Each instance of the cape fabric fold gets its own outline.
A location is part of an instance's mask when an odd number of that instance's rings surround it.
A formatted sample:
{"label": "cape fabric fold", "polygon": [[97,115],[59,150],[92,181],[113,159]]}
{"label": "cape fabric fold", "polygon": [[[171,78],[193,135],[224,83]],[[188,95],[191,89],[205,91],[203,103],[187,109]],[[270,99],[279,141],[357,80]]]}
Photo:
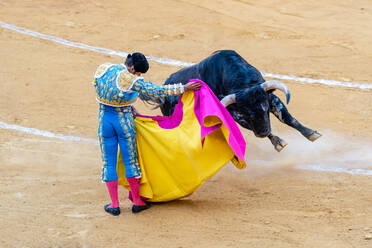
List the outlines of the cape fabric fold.
{"label": "cape fabric fold", "polygon": [[[134,120],[137,134],[138,156],[142,175],[140,188],[141,196],[148,198],[152,202],[170,201],[190,195],[207,180],[231,160],[237,168],[243,169],[246,165],[244,156],[246,144],[242,135],[235,121],[206,84],[199,80],[194,80],[204,84],[199,91],[183,93],[171,117],[161,116],[137,116]],[[119,183],[129,190],[129,185],[126,179],[123,161],[119,151],[117,168]]]}

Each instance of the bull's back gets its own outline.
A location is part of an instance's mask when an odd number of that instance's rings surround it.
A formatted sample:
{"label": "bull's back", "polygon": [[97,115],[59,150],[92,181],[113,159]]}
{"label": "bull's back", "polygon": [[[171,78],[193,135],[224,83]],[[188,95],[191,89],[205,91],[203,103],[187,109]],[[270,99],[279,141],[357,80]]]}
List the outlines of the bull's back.
{"label": "bull's back", "polygon": [[[247,88],[260,83],[265,82],[260,72],[243,58],[236,52],[232,50],[221,50],[215,52],[203,60],[201,62],[190,67],[184,68],[174,73],[166,80],[164,84],[174,84],[179,83],[186,84],[191,79],[197,78],[205,82],[209,86],[216,96],[220,98],[228,94],[235,93],[243,88]],[[166,97],[164,104],[160,107],[163,114],[168,116],[172,114],[175,106],[178,102],[179,97]]]}
{"label": "bull's back", "polygon": [[[182,83],[183,85],[187,83],[190,79],[200,78],[197,67],[199,65],[192,65],[194,66],[184,68],[170,75],[170,77],[166,79],[164,83],[165,85],[172,84],[177,84]],[[162,114],[166,116],[170,116],[173,113],[175,105],[177,104],[179,100],[179,96],[171,96],[165,98],[163,103],[160,107]]]}
{"label": "bull's back", "polygon": [[248,88],[265,81],[259,71],[236,52],[233,50],[221,50],[217,51],[207,58],[199,63],[200,73],[203,81],[208,82],[213,92],[217,95],[225,95],[233,93],[244,88]]}
{"label": "bull's back", "polygon": [[170,75],[169,78],[167,78],[164,84],[171,84],[180,83],[185,84],[191,79],[197,78],[200,79],[200,76],[198,72],[198,64],[192,66],[184,68]]}

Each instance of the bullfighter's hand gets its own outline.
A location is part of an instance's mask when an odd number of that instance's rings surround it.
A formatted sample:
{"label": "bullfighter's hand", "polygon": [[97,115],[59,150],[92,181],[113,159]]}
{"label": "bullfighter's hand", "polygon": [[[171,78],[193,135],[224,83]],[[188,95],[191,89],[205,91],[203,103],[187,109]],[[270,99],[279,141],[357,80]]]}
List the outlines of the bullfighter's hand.
{"label": "bullfighter's hand", "polygon": [[197,82],[190,82],[186,84],[185,83],[184,90],[184,91],[197,90],[199,90],[202,85],[201,83]]}

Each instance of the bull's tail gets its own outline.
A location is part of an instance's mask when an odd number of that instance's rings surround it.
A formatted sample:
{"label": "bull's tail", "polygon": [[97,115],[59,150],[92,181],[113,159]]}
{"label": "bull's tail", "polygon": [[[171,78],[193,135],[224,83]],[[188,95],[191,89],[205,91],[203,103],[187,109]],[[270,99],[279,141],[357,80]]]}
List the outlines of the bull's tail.
{"label": "bull's tail", "polygon": [[159,98],[155,98],[155,97],[139,93],[139,98],[147,104],[150,105],[152,105],[153,108],[152,109],[154,110],[159,108],[164,104],[165,100],[165,99],[161,97]]}

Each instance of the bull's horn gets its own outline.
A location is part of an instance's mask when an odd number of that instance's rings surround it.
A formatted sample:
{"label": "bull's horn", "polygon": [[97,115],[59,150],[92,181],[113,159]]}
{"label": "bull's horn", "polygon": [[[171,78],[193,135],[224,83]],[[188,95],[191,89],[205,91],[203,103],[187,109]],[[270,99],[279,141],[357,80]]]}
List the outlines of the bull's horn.
{"label": "bull's horn", "polygon": [[231,104],[236,103],[236,98],[235,94],[231,94],[226,96],[221,100],[221,102],[224,106],[225,107],[226,107]]}
{"label": "bull's horn", "polygon": [[287,104],[289,103],[290,99],[290,94],[289,90],[286,86],[286,85],[278,81],[273,80],[271,81],[267,81],[261,84],[261,87],[266,91],[274,89],[276,89],[280,90],[285,93],[286,96],[286,100]]}

